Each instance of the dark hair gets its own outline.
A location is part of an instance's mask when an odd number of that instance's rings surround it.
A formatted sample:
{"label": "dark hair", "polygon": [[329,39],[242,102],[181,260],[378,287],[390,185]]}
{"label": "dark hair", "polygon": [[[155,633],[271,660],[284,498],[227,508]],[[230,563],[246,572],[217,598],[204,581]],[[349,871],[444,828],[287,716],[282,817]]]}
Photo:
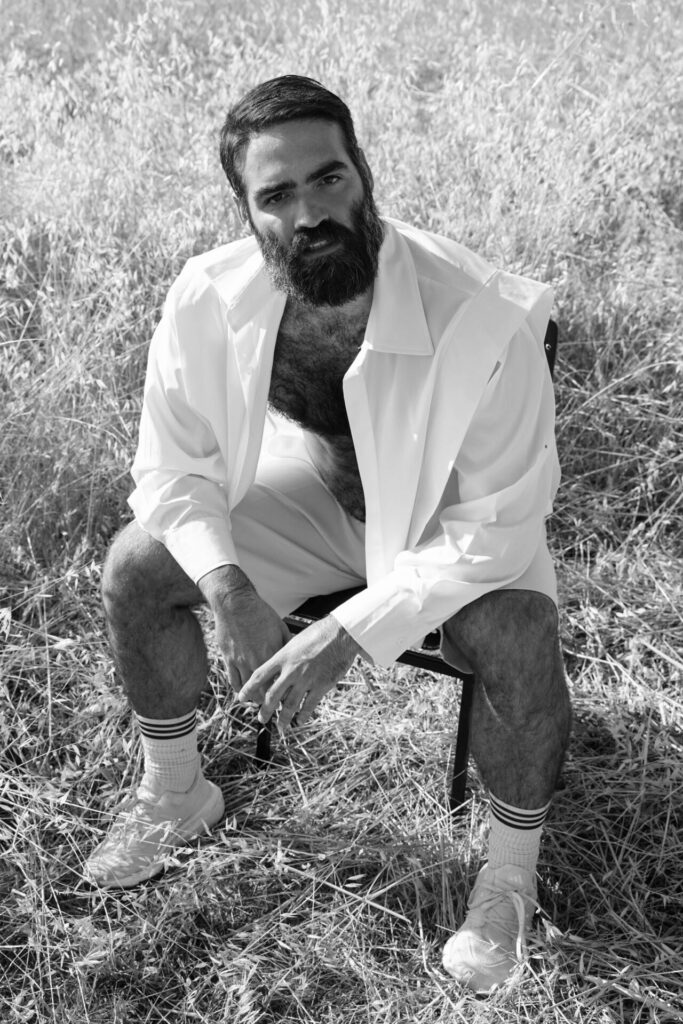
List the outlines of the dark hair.
{"label": "dark hair", "polygon": [[366,188],[370,182],[356,137],[351,113],[344,102],[314,79],[296,75],[286,75],[263,82],[251,90],[229,110],[220,133],[220,161],[229,183],[238,200],[245,199],[245,189],[242,174],[244,149],[253,136],[273,125],[296,119],[319,119],[339,124],[342,131],[349,156],[359,172]]}

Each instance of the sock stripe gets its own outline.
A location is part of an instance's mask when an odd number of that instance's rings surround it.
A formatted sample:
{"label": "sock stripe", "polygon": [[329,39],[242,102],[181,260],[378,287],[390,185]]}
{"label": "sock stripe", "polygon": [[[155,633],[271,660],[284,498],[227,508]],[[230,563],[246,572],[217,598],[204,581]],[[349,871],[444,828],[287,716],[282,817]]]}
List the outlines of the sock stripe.
{"label": "sock stripe", "polygon": [[509,819],[501,816],[492,811],[494,817],[504,825],[519,830],[533,830],[542,826],[545,820],[545,815],[540,816],[537,820],[522,821],[514,819]]}
{"label": "sock stripe", "polygon": [[549,808],[549,804],[540,809],[530,810],[515,808],[501,802],[491,795],[489,799],[491,813],[502,824],[514,829],[525,830],[531,830],[539,828],[543,825]]}
{"label": "sock stripe", "polygon": [[179,739],[191,734],[195,730],[193,725],[183,729],[171,729],[159,731],[151,731],[141,728],[141,734],[150,739],[165,740]]}
{"label": "sock stripe", "polygon": [[136,715],[141,734],[147,738],[160,740],[169,739],[167,740],[182,738],[192,733],[196,726],[196,710],[181,718],[165,720],[152,720]]}

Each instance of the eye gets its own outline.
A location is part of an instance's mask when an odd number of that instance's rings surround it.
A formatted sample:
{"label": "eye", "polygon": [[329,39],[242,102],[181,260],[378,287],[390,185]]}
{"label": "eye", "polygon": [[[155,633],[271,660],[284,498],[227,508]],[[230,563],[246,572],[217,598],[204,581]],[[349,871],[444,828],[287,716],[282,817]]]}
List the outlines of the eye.
{"label": "eye", "polygon": [[339,181],[341,181],[341,176],[337,174],[329,174],[324,176],[321,180],[321,184],[327,184],[331,185],[335,184]]}
{"label": "eye", "polygon": [[285,196],[285,192],[277,192],[268,196],[265,201],[265,206],[275,206],[282,202]]}

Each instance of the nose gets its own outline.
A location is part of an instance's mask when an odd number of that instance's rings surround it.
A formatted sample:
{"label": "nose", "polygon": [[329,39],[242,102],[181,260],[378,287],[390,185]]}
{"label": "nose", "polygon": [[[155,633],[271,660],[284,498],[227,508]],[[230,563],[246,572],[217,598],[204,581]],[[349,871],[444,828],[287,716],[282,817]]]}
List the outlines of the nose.
{"label": "nose", "polygon": [[298,200],[295,212],[295,219],[294,226],[295,230],[302,228],[307,229],[311,229],[316,227],[327,219],[327,213],[320,202],[313,197],[303,197]]}

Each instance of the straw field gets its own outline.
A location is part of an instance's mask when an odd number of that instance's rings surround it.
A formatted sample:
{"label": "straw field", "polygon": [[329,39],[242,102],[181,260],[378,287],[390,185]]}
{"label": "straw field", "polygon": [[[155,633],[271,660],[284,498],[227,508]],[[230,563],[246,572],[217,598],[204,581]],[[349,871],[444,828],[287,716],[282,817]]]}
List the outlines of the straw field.
{"label": "straw field", "polygon": [[[0,737],[0,1021],[15,1024],[267,1024],[272,1021],[308,1024],[663,1022],[683,1020],[683,601],[683,423],[681,330],[683,259],[683,21],[677,0],[374,0],[119,0],[2,0],[0,48]],[[447,764],[457,718],[457,686],[418,670],[354,668],[305,729],[280,742],[269,770],[256,769],[250,716],[232,704],[215,649],[199,730],[207,771],[226,793],[227,818],[155,882],[118,895],[93,893],[80,880],[80,866],[140,770],[137,741],[108,656],[98,592],[103,552],[126,515],[146,351],[166,290],[188,256],[242,234],[217,163],[217,132],[226,107],[255,82],[287,71],[311,74],[345,97],[354,113],[383,212],[455,237],[500,265],[552,283],[562,339],[555,380],[563,483],[550,531],[562,598],[562,637],[575,711],[572,743],[543,841],[539,869],[541,916],[520,986],[482,1001],[457,989],[440,968],[440,949],[458,923],[485,845],[486,802],[474,771],[463,816],[451,820],[446,807]]]}

